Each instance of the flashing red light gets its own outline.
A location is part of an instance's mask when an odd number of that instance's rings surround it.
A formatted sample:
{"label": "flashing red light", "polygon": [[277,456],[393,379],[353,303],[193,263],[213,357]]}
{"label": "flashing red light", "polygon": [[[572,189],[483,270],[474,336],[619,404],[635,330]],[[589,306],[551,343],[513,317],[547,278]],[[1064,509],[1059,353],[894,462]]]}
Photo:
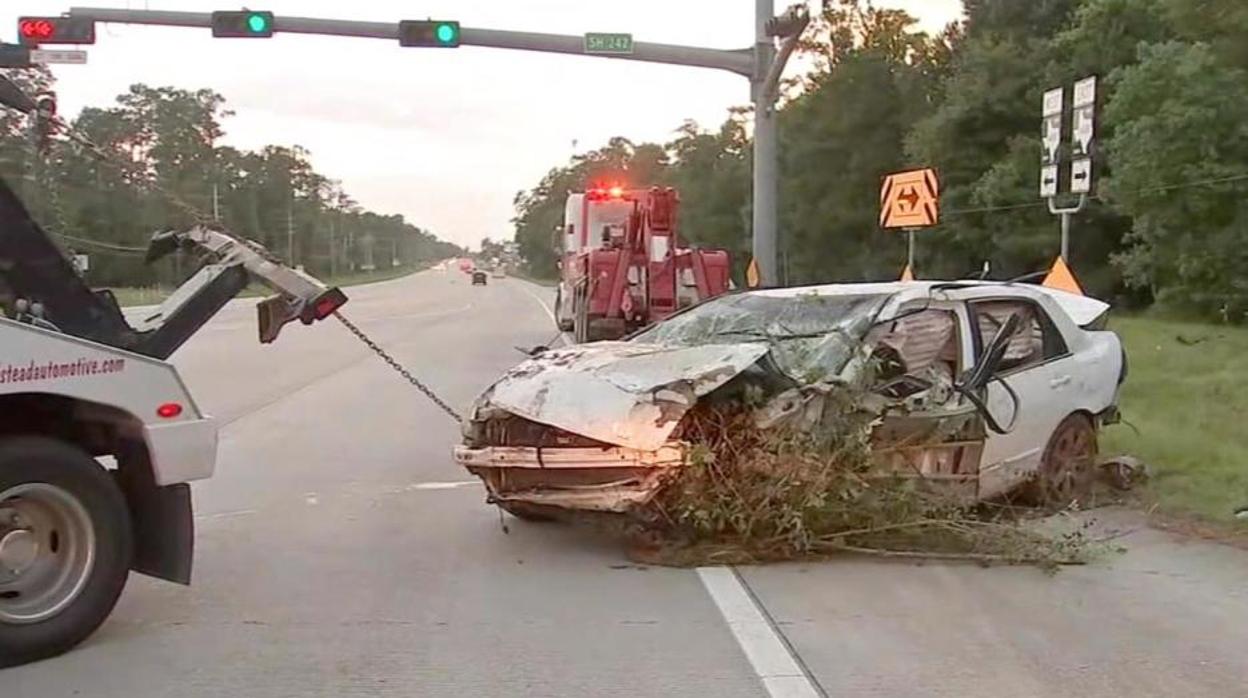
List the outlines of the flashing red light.
{"label": "flashing red light", "polygon": [[623,188],[619,186],[612,186],[608,191],[611,198],[621,198],[623,195]]}
{"label": "flashing red light", "polygon": [[55,26],[52,21],[45,19],[24,19],[19,22],[19,32],[22,38],[32,40],[46,40],[51,38],[54,34],[55,30]]}
{"label": "flashing red light", "polygon": [[25,16],[18,18],[17,28],[20,43],[27,46],[37,46],[43,44],[93,44],[95,40],[94,20],[79,17],[49,16]]}
{"label": "flashing red light", "polygon": [[157,415],[162,418],[169,419],[177,417],[182,413],[183,409],[181,404],[174,402],[166,403],[159,406],[156,411]]}

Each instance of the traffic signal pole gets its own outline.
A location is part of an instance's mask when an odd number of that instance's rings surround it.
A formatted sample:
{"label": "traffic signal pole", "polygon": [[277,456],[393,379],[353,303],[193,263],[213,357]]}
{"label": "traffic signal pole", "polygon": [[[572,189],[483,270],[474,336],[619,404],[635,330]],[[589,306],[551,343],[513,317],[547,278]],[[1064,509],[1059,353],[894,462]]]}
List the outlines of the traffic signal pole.
{"label": "traffic signal pole", "polygon": [[[579,36],[461,27],[459,45],[632,60],[723,70],[749,78],[755,119],[752,223],[753,254],[758,263],[762,285],[777,285],[777,192],[778,156],[775,111],[780,73],[809,19],[797,5],[780,17],[773,17],[773,0],[755,0],[755,45],[749,49],[729,50],[635,41],[628,53],[586,53],[585,36]],[[380,39],[398,41],[400,23],[278,16],[274,18],[274,32]],[[212,13],[74,7],[67,13],[70,18],[112,23],[205,28],[212,28]],[[778,55],[774,38],[779,37],[784,41]]]}

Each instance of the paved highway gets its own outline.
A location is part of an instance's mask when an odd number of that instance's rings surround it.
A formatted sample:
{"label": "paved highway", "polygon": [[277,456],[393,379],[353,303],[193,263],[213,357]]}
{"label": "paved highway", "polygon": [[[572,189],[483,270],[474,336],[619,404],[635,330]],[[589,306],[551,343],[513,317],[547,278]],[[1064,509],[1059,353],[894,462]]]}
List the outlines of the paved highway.
{"label": "paved highway", "polygon": [[[134,576],[113,617],[89,642],[68,656],[0,673],[3,698],[74,696],[701,696],[828,695],[917,696],[1243,696],[1248,667],[1248,554],[1215,545],[1182,541],[1141,529],[1120,539],[1129,553],[1051,576],[1033,569],[901,564],[855,559],[728,570],[679,570],[630,565],[616,546],[586,531],[501,518],[448,456],[458,434],[454,424],[336,323],[289,327],[276,345],[258,345],[250,301],[231,305],[174,357],[201,405],[224,421],[217,477],[196,487],[198,545],[195,587],[183,588]],[[547,341],[553,332],[540,288],[512,278],[473,288],[459,272],[430,272],[351,290],[346,313],[454,404],[466,407],[477,392],[520,357],[513,347]],[[1132,530],[1132,516],[1109,512],[1115,526]]]}

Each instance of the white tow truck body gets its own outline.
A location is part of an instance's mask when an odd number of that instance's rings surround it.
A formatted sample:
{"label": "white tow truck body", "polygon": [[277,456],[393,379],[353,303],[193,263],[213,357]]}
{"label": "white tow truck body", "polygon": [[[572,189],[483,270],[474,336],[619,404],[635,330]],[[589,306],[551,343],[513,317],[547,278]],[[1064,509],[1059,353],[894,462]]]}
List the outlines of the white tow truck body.
{"label": "white tow truck body", "polygon": [[146,450],[154,484],[161,487],[205,479],[213,474],[217,444],[217,428],[214,420],[200,410],[172,363],[0,317],[0,405],[19,396],[30,405],[53,402],[73,405],[71,417],[75,423],[93,423],[104,420],[121,430],[119,436],[141,442]]}

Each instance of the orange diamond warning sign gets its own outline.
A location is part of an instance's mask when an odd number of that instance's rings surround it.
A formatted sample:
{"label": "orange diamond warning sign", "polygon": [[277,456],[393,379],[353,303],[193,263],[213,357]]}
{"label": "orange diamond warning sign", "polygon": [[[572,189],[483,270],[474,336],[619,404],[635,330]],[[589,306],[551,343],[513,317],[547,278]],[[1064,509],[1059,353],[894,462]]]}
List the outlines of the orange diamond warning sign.
{"label": "orange diamond warning sign", "polygon": [[882,228],[912,228],[933,226],[939,222],[939,185],[935,170],[928,168],[892,174],[885,177],[881,190],[880,199],[881,203],[880,224]]}

